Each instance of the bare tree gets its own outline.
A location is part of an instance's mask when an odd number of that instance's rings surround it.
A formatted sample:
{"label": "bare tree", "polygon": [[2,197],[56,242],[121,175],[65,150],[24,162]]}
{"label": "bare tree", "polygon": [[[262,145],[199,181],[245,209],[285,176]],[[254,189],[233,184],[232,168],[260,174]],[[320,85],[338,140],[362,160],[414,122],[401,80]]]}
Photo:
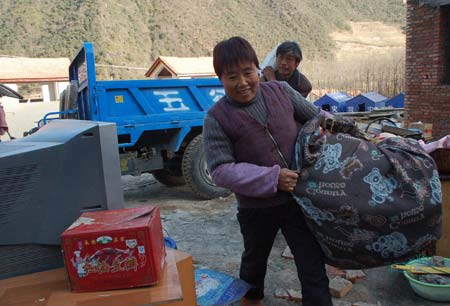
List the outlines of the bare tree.
{"label": "bare tree", "polygon": [[313,83],[313,94],[310,100],[314,100],[330,92],[343,91],[352,95],[356,95],[363,92],[375,91],[387,97],[391,97],[396,95],[404,90],[404,51],[398,51],[388,55],[376,55],[365,58],[357,58],[350,61],[307,62],[302,65],[303,71]]}

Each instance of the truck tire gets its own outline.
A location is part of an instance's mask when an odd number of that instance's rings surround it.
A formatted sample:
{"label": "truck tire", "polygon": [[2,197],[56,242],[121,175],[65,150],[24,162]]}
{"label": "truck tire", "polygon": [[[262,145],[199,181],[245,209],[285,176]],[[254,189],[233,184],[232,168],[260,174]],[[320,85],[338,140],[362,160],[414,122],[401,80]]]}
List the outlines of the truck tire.
{"label": "truck tire", "polygon": [[185,181],[183,176],[178,176],[171,174],[168,170],[164,169],[160,170],[158,170],[151,172],[155,179],[159,182],[168,187],[172,187],[185,185]]}
{"label": "truck tire", "polygon": [[211,199],[219,197],[225,197],[231,194],[231,191],[225,188],[219,187],[214,184],[212,180],[206,165],[206,157],[203,148],[202,135],[198,135],[189,143],[184,152],[182,163],[183,176],[187,186],[199,197],[205,199]]}

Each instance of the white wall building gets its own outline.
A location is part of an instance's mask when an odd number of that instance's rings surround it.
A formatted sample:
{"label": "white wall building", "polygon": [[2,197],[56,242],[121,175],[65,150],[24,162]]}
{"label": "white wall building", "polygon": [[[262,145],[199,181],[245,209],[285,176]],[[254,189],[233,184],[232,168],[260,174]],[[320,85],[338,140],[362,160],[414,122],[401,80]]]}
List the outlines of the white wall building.
{"label": "white wall building", "polygon": [[[37,126],[37,122],[47,113],[59,110],[59,95],[68,86],[68,69],[70,62],[68,58],[35,58],[13,57],[0,57],[0,82],[24,96],[23,100],[7,97],[0,98],[0,102],[3,106],[6,114],[6,118],[11,136],[18,138],[23,137],[23,133]],[[24,84],[35,84],[41,88],[41,94],[37,97],[26,97],[20,90],[19,86]],[[4,141],[10,138],[4,134],[0,140]]]}

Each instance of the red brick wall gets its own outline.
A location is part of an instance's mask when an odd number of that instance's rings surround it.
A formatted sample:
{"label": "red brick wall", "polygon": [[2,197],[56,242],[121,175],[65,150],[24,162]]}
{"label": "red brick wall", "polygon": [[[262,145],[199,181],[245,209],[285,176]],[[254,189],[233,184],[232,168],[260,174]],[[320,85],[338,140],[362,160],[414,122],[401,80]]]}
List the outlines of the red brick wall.
{"label": "red brick wall", "polygon": [[426,5],[419,5],[418,1],[408,0],[407,5],[406,47],[405,92],[405,126],[411,122],[420,121],[433,124],[433,138],[437,139],[450,133],[450,85],[446,76],[446,67],[448,60],[448,42],[449,20],[448,7],[433,7]]}

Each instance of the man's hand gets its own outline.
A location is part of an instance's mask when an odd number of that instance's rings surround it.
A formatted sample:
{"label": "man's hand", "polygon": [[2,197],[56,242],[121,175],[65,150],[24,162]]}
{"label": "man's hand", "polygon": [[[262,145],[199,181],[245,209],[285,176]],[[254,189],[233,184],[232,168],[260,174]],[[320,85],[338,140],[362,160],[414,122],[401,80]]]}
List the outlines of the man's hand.
{"label": "man's hand", "polygon": [[293,192],[298,180],[298,173],[292,170],[286,168],[282,168],[279,175],[278,182],[278,189],[282,191]]}
{"label": "man's hand", "polygon": [[275,76],[275,72],[274,68],[270,66],[266,66],[262,71],[265,78],[268,81],[276,80]]}

